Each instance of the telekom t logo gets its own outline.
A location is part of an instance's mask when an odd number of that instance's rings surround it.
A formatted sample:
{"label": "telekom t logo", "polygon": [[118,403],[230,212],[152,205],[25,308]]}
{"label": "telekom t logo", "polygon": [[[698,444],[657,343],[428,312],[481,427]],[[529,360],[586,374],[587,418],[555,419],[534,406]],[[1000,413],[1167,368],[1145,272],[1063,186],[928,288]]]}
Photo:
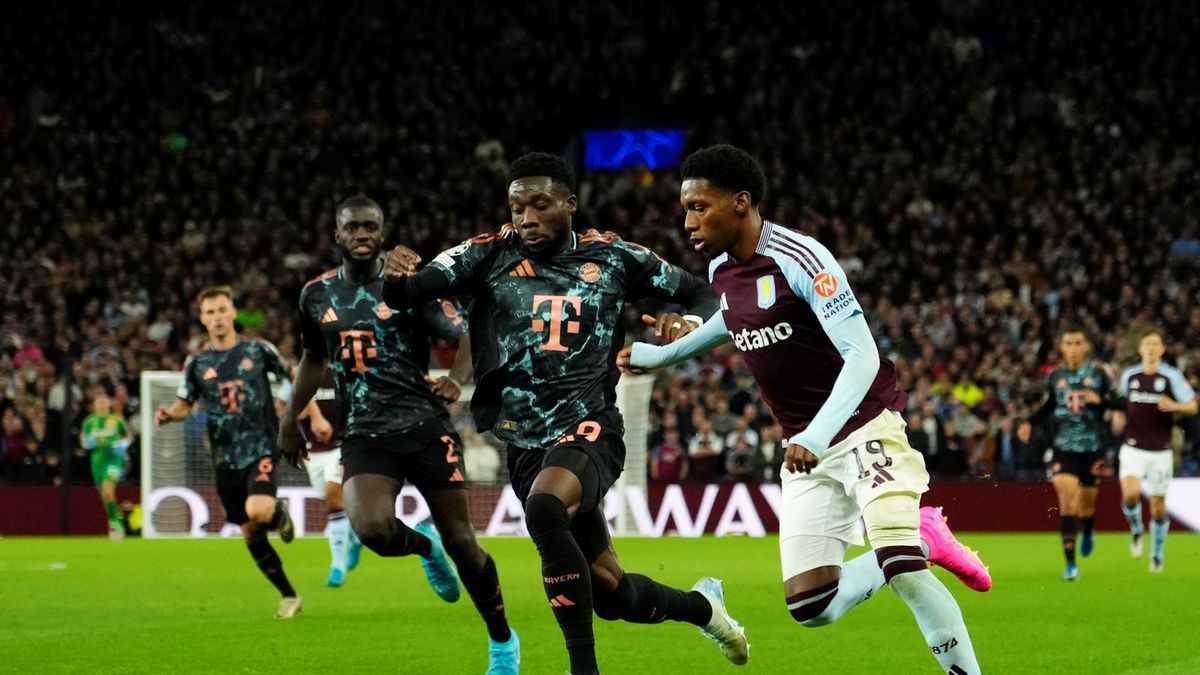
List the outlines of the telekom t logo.
{"label": "telekom t logo", "polygon": [[352,372],[365,372],[371,369],[365,362],[366,358],[374,359],[377,355],[375,331],[363,330],[347,330],[338,332],[342,346],[341,355],[344,360],[353,361]]}
{"label": "telekom t logo", "polygon": [[[577,317],[581,314],[581,296],[534,295],[532,311],[537,316],[540,306],[547,302],[550,302],[550,315],[549,340],[540,346],[541,350],[565,352],[569,349],[561,343],[563,322],[564,305],[568,305],[574,308],[574,312]],[[580,325],[578,321],[566,320],[566,332],[570,334],[578,334],[580,330]],[[545,320],[535,317],[532,321],[532,330],[539,333],[545,330]]]}

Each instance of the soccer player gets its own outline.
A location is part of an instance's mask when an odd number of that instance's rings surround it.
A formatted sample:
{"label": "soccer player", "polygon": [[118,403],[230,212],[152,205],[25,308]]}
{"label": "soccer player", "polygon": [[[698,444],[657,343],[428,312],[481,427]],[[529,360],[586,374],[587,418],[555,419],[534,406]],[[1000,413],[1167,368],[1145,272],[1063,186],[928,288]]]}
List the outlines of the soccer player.
{"label": "soccer player", "polygon": [[116,485],[124,473],[128,449],[132,436],[123,417],[112,412],[111,400],[106,391],[100,389],[92,398],[92,412],[83,422],[80,434],[81,446],[91,451],[91,467],[94,480],[101,495],[108,522],[110,539],[121,540],[124,535],[124,527],[121,521],[116,500]]}
{"label": "soccer player", "polygon": [[[340,587],[344,582],[348,571],[354,569],[359,561],[362,545],[352,528],[344,510],[342,483],[341,448],[343,438],[341,430],[342,422],[341,408],[336,395],[336,381],[332,370],[327,369],[324,380],[309,403],[298,416],[307,455],[305,465],[310,483],[326,506],[328,515],[326,533],[331,551],[331,568],[325,582],[328,587]],[[280,395],[285,401],[290,400],[292,387],[290,382],[285,385],[286,395]]]}
{"label": "soccer player", "polygon": [[[385,234],[384,213],[376,202],[361,194],[337,205],[335,238],[343,253],[343,264],[310,281],[299,296],[303,352],[292,397],[284,414],[279,443],[290,458],[304,454],[297,419],[321,384],[327,368],[333,371],[345,422],[341,454],[345,484],[345,507],[352,527],[366,547],[383,557],[418,555],[433,589],[442,599],[452,603],[460,597],[459,583],[451,559],[485,623],[489,638],[489,673],[517,673],[519,666],[519,638],[507,623],[495,561],[477,542],[470,520],[461,440],[451,423],[445,401],[458,400],[461,382],[470,376],[467,322],[451,302],[431,301],[413,309],[391,308],[383,302],[383,261],[380,255]],[[425,522],[412,529],[396,517],[396,500],[406,479],[416,485],[428,504],[435,526]],[[428,375],[431,341],[434,336],[457,342],[460,355],[449,376],[434,380]]]}
{"label": "soccer player", "polygon": [[267,538],[268,531],[277,530],[285,544],[291,542],[296,531],[283,503],[277,501],[275,469],[278,453],[274,442],[277,424],[269,374],[285,380],[289,374],[273,344],[259,339],[244,339],[235,331],[233,293],[229,286],[217,286],[204,289],[197,298],[201,322],[207,330],[209,340],[185,361],[183,381],[171,406],[161,406],[155,413],[156,425],[186,419],[194,403],[201,402],[207,413],[207,426],[216,474],[218,494],[228,521],[239,525],[252,558],[282,597],[275,617],[289,620],[302,610],[302,601],[288,580],[279,557]]}
{"label": "soccer player", "polygon": [[1052,409],[1054,430],[1053,440],[1052,481],[1059,502],[1061,539],[1066,565],[1064,580],[1075,581],[1079,574],[1076,558],[1076,541],[1082,557],[1090,556],[1094,543],[1093,532],[1095,505],[1099,490],[1097,473],[1104,462],[1105,410],[1110,409],[1124,409],[1124,401],[1118,397],[1112,380],[1103,364],[1086,360],[1091,345],[1082,329],[1068,326],[1059,337],[1059,349],[1063,362],[1048,375],[1048,397],[1042,409],[1033,417],[1041,419]]}
{"label": "soccer player", "polygon": [[[841,267],[826,248],[811,237],[764,220],[759,211],[767,180],[758,163],[747,152],[729,145],[715,145],[694,153],[681,165],[681,202],[686,212],[685,227],[694,248],[712,259],[709,274],[722,310],[690,334],[663,347],[637,343],[619,352],[618,366],[639,371],[678,363],[732,341],[757,381],[760,395],[782,426],[787,437],[780,516],[780,545],[787,606],[796,621],[808,627],[827,625],[887,584],[908,605],[942,670],[956,674],[980,672],[961,612],[953,597],[927,567],[927,560],[951,571],[976,591],[991,588],[990,576],[977,557],[954,539],[939,510],[918,504],[929,480],[921,454],[908,446],[901,415],[908,396],[898,388],[894,365],[880,356],[862,310]],[[843,563],[848,545],[858,539],[857,524],[861,515],[875,551]]]}
{"label": "soccer player", "polygon": [[1165,496],[1174,469],[1170,445],[1174,414],[1197,415],[1198,405],[1195,393],[1180,370],[1162,362],[1164,343],[1162,333],[1153,329],[1141,339],[1139,346],[1140,364],[1127,369],[1121,376],[1120,394],[1127,399],[1126,421],[1119,456],[1119,472],[1124,512],[1129,522],[1132,538],[1130,550],[1134,558],[1142,557],[1143,549],[1143,527],[1141,503],[1141,481],[1146,481],[1150,495],[1151,525],[1151,543],[1150,572],[1162,572],[1165,543],[1170,521],[1166,511]]}
{"label": "soccer player", "polygon": [[[736,664],[746,663],[748,652],[743,630],[726,612],[720,582],[707,576],[686,592],[622,570],[610,541],[601,500],[624,468],[623,420],[615,405],[615,387],[620,375],[612,361],[623,340],[625,302],[650,297],[681,304],[704,316],[716,309],[715,297],[701,280],[665,262],[645,248],[593,230],[577,235],[570,219],[577,207],[573,171],[560,157],[531,152],[511,164],[508,192],[512,223],[441,253],[417,274],[418,255],[400,246],[388,254],[386,299],[390,307],[402,308],[444,295],[469,295],[474,298],[472,328],[476,381],[472,407],[479,428],[490,428],[507,444],[510,481],[525,510],[525,522],[541,558],[544,590],[565,640],[572,674],[598,673],[592,618],[654,624],[668,620],[692,623],[717,642],[725,656]],[[679,316],[664,314],[658,327],[673,335]]]}

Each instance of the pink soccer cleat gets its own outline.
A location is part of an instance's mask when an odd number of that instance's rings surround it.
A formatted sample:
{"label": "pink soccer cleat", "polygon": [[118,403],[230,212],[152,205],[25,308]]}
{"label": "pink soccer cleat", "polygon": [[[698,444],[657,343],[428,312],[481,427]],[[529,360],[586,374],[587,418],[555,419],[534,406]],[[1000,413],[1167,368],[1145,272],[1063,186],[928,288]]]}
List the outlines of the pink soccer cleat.
{"label": "pink soccer cleat", "polygon": [[921,539],[927,544],[929,551],[928,559],[930,563],[941,567],[954,574],[970,589],[981,592],[987,591],[993,586],[989,572],[977,554],[957,540],[946,523],[947,519],[942,513],[942,507],[921,507],[920,512],[920,529]]}

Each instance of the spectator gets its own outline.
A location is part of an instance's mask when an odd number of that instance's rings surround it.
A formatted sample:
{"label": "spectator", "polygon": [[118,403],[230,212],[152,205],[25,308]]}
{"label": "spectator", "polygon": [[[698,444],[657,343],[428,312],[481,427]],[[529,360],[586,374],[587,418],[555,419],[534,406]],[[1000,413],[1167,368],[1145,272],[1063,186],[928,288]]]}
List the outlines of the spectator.
{"label": "spectator", "polygon": [[682,482],[687,479],[689,471],[688,451],[681,444],[678,430],[670,430],[665,433],[664,441],[651,451],[650,464],[650,477],[653,482],[670,483]]}
{"label": "spectator", "polygon": [[721,438],[713,432],[711,424],[707,419],[701,419],[697,426],[697,431],[690,440],[688,450],[691,467],[689,473],[692,480],[699,482],[711,482],[720,476],[722,466],[721,455],[724,446]]}

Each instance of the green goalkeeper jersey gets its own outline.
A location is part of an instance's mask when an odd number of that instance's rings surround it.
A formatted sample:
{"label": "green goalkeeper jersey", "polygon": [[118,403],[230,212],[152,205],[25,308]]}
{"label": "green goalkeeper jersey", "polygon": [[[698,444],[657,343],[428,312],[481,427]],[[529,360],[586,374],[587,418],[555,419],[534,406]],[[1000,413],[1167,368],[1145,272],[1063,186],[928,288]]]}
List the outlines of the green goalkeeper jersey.
{"label": "green goalkeeper jersey", "polygon": [[90,449],[95,453],[107,456],[115,456],[120,454],[114,447],[127,436],[127,426],[123,417],[116,414],[101,415],[97,414],[90,414],[85,420],[82,426],[81,435],[84,446]]}

